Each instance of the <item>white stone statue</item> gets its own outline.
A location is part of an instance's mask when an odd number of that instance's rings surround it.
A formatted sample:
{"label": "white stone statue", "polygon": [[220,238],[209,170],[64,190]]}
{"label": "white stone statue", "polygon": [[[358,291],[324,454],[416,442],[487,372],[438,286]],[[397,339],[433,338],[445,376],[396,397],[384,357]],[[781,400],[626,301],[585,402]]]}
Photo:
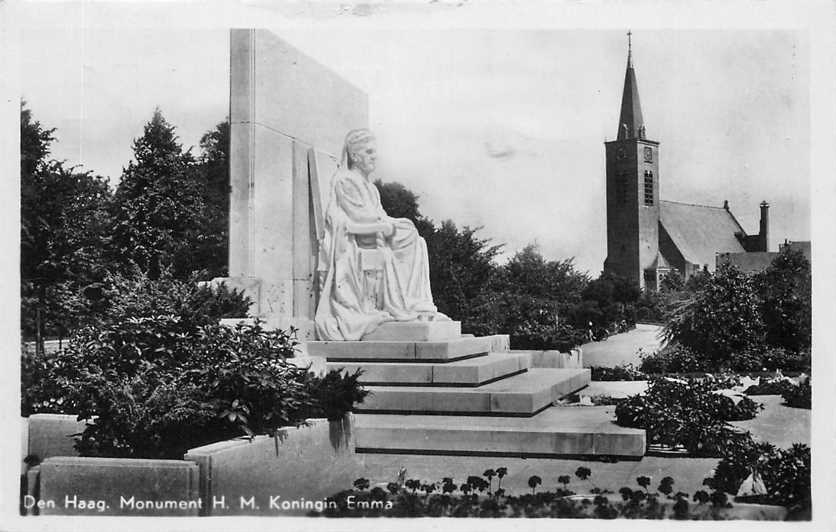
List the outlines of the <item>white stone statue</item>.
{"label": "white stone statue", "polygon": [[436,311],[431,292],[426,242],[419,235],[412,221],[404,218],[390,218],[381,205],[379,193],[370,176],[375,169],[377,156],[375,138],[368,129],[351,130],[346,136],[340,164],[332,179],[326,213],[324,238],[320,243],[318,271],[322,281],[315,319],[315,326],[319,340],[359,340],[386,321],[444,320],[450,319]]}

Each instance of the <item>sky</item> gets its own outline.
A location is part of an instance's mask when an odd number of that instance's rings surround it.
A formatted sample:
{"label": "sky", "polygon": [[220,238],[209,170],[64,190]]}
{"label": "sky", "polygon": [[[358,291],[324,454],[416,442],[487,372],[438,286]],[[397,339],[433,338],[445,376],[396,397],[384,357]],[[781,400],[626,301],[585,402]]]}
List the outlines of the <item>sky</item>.
{"label": "sky", "polygon": [[[574,258],[578,269],[597,275],[606,256],[604,194],[604,141],[616,136],[627,51],[626,29],[606,30],[436,28],[360,29],[309,26],[274,31],[282,38],[367,92],[370,103],[370,125],[378,137],[380,156],[377,178],[400,182],[418,194],[422,213],[437,221],[451,219],[459,225],[481,226],[480,236],[505,245],[505,257],[534,242],[548,259]],[[760,201],[770,202],[771,250],[781,241],[810,239],[810,153],[809,46],[803,31],[633,30],[633,56],[648,138],[659,141],[661,199],[720,206],[725,199],[747,232],[757,232]],[[21,31],[20,81],[22,93],[37,120],[58,130],[53,156],[109,177],[114,185],[131,157],[131,144],[158,105],[186,146],[197,146],[201,135],[227,116],[229,101],[228,29],[104,28],[52,28]]]}

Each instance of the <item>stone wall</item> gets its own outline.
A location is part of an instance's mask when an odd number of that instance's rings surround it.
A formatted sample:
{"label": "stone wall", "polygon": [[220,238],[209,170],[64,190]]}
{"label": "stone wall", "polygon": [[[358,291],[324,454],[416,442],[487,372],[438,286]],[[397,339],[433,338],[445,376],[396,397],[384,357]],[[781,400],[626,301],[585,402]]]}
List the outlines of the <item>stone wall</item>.
{"label": "stone wall", "polygon": [[309,426],[282,428],[277,437],[258,436],[251,440],[244,438],[225,441],[189,450],[184,457],[200,466],[200,489],[205,501],[206,515],[304,515],[318,502],[321,506],[323,499],[351,486],[353,481],[361,476],[365,466],[365,457],[354,453],[352,435],[353,418],[350,414],[344,421],[332,422],[323,419],[311,420]]}

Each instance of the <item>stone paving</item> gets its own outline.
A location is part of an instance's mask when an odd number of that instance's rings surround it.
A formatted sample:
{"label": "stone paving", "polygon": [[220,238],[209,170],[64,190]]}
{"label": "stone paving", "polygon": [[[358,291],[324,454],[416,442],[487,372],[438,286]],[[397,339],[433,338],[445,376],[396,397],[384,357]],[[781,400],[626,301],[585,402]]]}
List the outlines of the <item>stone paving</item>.
{"label": "stone paving", "polygon": [[662,343],[658,336],[661,331],[661,327],[657,325],[643,324],[637,324],[635,329],[627,332],[610,336],[606,341],[586,343],[582,345],[584,367],[600,366],[611,367],[627,363],[638,365],[640,361],[637,353],[639,349],[649,352],[658,350]]}

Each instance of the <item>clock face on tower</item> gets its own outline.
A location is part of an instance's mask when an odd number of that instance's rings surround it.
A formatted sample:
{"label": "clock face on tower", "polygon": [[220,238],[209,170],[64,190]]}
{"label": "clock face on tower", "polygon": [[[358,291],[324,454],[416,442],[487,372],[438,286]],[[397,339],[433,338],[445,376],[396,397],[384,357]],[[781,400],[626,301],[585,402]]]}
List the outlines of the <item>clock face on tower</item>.
{"label": "clock face on tower", "polygon": [[644,150],[644,161],[647,162],[652,162],[653,160],[653,155],[652,148],[650,147],[645,147]]}
{"label": "clock face on tower", "polygon": [[622,146],[617,148],[616,155],[617,159],[621,160],[625,159],[627,155],[625,147]]}

